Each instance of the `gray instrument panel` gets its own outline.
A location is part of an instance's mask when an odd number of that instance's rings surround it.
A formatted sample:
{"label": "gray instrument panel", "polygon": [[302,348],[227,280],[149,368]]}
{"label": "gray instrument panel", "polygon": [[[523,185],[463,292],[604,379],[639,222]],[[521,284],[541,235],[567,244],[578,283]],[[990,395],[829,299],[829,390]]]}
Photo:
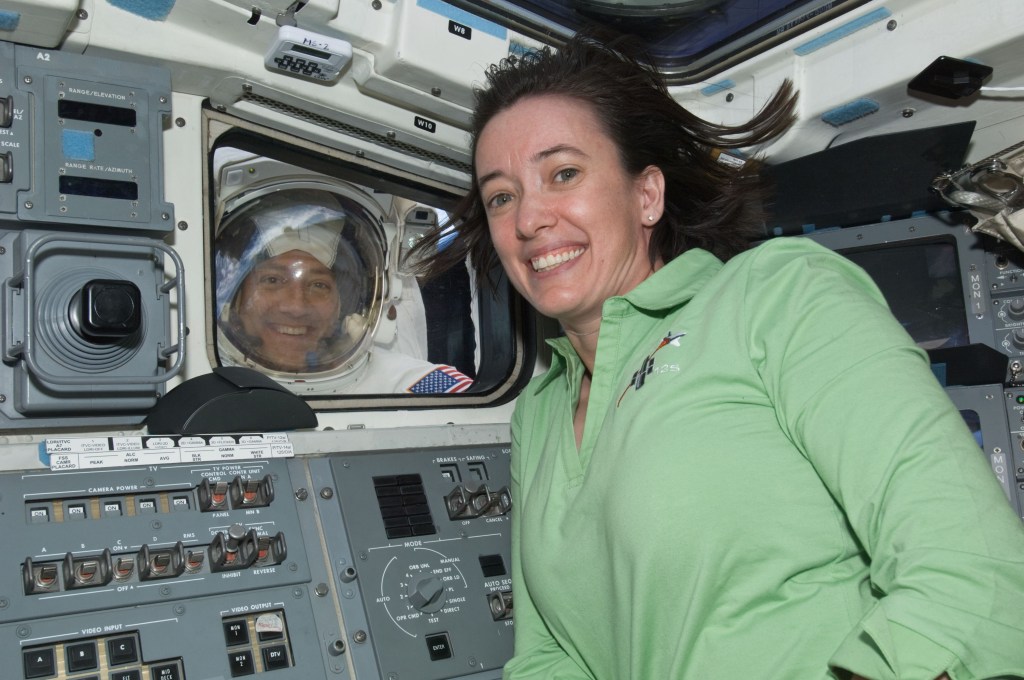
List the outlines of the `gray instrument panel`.
{"label": "gray instrument panel", "polygon": [[0,474],[0,526],[6,541],[6,565],[0,571],[0,657],[16,665],[12,677],[72,680],[212,680],[251,676],[273,680],[359,677],[416,680],[459,678],[497,679],[512,650],[512,603],[509,581],[508,446],[471,446],[327,454],[322,456],[61,472],[31,471]]}

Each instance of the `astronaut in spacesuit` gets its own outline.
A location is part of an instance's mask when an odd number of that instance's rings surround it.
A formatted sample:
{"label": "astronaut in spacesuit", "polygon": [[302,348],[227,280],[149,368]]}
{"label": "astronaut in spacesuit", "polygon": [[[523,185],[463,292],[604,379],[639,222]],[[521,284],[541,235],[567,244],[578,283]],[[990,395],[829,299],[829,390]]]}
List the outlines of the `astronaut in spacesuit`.
{"label": "astronaut in spacesuit", "polygon": [[301,395],[425,393],[452,393],[467,390],[473,381],[455,368],[391,350],[373,342],[385,306],[389,283],[385,235],[370,208],[352,197],[297,183],[277,185],[251,193],[221,215],[215,246],[215,276],[219,357],[222,364],[245,366],[262,371]]}

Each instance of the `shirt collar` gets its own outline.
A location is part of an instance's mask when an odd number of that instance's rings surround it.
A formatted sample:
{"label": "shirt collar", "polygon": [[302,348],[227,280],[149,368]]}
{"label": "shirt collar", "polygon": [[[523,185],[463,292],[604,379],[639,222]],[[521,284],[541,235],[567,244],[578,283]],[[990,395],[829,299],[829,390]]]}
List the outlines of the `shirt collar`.
{"label": "shirt collar", "polygon": [[687,302],[703,288],[709,280],[721,270],[724,265],[718,258],[706,250],[696,248],[687,251],[666,264],[659,270],[621,298],[637,309],[648,311],[655,311],[673,308]]}
{"label": "shirt collar", "polygon": [[[621,300],[637,309],[645,311],[656,311],[676,307],[687,302],[703,288],[710,279],[722,269],[724,263],[707,250],[696,248],[687,251],[669,262],[627,294],[611,298],[605,304],[605,314],[609,304],[621,304],[613,301]],[[568,339],[563,336],[546,340],[553,351],[550,369],[540,378],[535,388],[539,391],[564,372],[570,363],[575,364],[581,362]]]}

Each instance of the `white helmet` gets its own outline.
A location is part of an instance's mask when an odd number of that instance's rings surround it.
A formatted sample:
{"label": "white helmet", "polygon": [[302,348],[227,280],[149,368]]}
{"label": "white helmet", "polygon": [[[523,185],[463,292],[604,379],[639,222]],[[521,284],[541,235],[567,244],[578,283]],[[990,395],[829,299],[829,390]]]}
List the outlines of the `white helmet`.
{"label": "white helmet", "polygon": [[222,364],[253,367],[301,394],[326,394],[343,392],[346,385],[357,379],[367,360],[388,291],[387,238],[379,216],[380,206],[364,193],[348,184],[317,180],[276,180],[250,186],[222,203],[215,240],[215,278],[218,352]]}

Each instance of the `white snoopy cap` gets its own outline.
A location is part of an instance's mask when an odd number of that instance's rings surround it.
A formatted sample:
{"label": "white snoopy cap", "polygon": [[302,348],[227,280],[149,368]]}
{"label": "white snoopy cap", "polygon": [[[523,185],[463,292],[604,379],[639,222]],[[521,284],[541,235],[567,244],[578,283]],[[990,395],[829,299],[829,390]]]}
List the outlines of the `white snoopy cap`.
{"label": "white snoopy cap", "polygon": [[311,255],[329,269],[333,267],[338,253],[338,246],[341,236],[339,230],[331,229],[316,224],[297,228],[290,226],[276,229],[278,233],[267,240],[265,249],[269,257],[274,257],[293,250],[303,251]]}

